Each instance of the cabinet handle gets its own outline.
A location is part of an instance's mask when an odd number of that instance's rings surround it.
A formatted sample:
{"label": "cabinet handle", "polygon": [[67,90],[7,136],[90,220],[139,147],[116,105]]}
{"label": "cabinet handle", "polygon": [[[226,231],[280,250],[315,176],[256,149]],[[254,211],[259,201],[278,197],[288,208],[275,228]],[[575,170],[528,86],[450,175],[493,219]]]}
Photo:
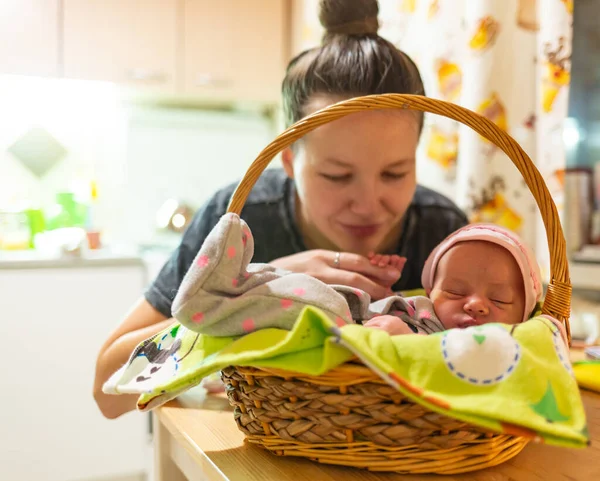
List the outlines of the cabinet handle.
{"label": "cabinet handle", "polygon": [[207,73],[201,73],[196,75],[195,85],[199,87],[210,87],[225,88],[230,87],[233,83],[231,79],[222,77],[215,77],[214,75]]}
{"label": "cabinet handle", "polygon": [[127,71],[127,75],[128,79],[134,81],[163,83],[167,81],[167,76],[165,72],[160,70],[156,70],[139,68],[135,68]]}

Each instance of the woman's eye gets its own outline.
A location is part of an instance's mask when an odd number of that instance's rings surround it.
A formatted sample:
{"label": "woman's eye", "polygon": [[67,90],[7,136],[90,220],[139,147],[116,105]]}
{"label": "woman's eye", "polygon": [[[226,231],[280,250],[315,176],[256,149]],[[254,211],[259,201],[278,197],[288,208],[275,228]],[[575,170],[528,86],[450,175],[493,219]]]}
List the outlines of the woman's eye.
{"label": "woman's eye", "polygon": [[399,173],[387,172],[383,174],[384,177],[391,180],[399,180],[404,178],[405,176],[406,178],[407,173]]}
{"label": "woman's eye", "polygon": [[351,175],[349,174],[339,175],[321,174],[322,177],[330,181],[335,182],[345,182],[350,180],[351,179]]}

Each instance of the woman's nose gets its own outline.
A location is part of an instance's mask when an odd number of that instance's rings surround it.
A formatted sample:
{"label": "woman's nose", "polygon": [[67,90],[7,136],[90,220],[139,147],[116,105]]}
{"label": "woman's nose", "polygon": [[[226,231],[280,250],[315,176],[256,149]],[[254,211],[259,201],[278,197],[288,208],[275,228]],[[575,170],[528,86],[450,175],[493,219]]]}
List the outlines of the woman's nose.
{"label": "woman's nose", "polygon": [[472,297],[467,300],[464,306],[464,311],[473,316],[477,315],[484,316],[488,314],[489,310],[485,302],[481,298],[477,297]]}
{"label": "woman's nose", "polygon": [[358,188],[353,193],[351,204],[351,210],[355,213],[362,216],[368,216],[372,215],[376,212],[379,202],[379,192],[375,185],[365,185]]}

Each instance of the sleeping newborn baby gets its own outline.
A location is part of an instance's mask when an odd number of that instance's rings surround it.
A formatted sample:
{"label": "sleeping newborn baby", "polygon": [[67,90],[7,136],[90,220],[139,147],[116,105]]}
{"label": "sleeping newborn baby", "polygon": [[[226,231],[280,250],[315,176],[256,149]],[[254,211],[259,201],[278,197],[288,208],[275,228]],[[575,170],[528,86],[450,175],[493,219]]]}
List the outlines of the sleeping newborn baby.
{"label": "sleeping newborn baby", "polygon": [[[368,327],[379,328],[391,334],[421,333],[426,334],[453,328],[464,328],[493,322],[511,324],[523,322],[529,318],[542,294],[542,286],[539,268],[530,249],[512,232],[495,225],[485,224],[471,224],[453,233],[437,246],[426,261],[422,274],[422,283],[427,295],[404,298],[408,306],[389,314],[372,318],[363,324]],[[372,262],[380,262],[379,257],[374,257]]]}

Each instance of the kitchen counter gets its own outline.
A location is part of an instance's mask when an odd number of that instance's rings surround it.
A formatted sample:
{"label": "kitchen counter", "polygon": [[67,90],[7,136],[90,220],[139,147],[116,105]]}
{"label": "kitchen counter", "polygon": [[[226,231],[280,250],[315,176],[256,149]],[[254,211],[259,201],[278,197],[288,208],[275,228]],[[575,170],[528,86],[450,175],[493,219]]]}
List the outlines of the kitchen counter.
{"label": "kitchen counter", "polygon": [[[257,446],[244,442],[244,436],[237,428],[227,399],[223,396],[207,396],[202,404],[195,408],[184,407],[179,401],[173,401],[154,410],[154,439],[155,467],[154,480],[159,481],[313,481],[321,480],[332,481],[414,481],[440,479],[446,481],[472,480],[477,481],[511,480],[516,481],[558,481],[562,480],[597,481],[600,477],[600,394],[582,390],[583,401],[585,406],[592,443],[591,447],[584,449],[568,449],[531,443],[517,456],[498,466],[460,475],[405,475],[390,473],[377,473],[364,470],[321,464],[304,459],[291,457],[279,457]],[[575,352],[572,359],[582,358],[581,352]]]}
{"label": "kitchen counter", "polygon": [[133,253],[120,253],[101,250],[87,252],[81,255],[50,256],[32,251],[0,251],[0,270],[9,269],[37,269],[60,268],[103,267],[114,267],[137,266],[144,267],[144,263],[142,257]]}

